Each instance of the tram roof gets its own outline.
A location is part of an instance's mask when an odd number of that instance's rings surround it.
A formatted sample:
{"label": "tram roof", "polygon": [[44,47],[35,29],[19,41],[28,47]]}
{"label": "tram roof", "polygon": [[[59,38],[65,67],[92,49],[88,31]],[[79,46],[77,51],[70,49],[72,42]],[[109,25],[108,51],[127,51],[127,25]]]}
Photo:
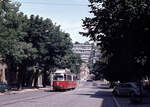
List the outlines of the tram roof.
{"label": "tram roof", "polygon": [[63,69],[59,69],[54,72],[56,73],[65,73],[67,72]]}
{"label": "tram roof", "polygon": [[70,74],[71,73],[70,70],[66,69],[68,70],[64,69],[58,69],[54,72],[56,73],[65,74]]}

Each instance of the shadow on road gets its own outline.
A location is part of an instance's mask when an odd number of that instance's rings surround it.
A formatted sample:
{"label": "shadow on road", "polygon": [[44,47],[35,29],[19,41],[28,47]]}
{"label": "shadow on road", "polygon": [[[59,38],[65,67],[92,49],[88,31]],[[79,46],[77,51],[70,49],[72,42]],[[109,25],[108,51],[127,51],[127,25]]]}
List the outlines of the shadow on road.
{"label": "shadow on road", "polygon": [[109,84],[101,84],[99,85],[95,83],[94,83],[91,85],[95,87],[92,88],[104,89],[110,89],[108,85]]}
{"label": "shadow on road", "polygon": [[53,90],[44,90],[44,92],[56,92]]}
{"label": "shadow on road", "polygon": [[108,87],[103,86],[99,86],[97,87],[92,87],[94,88],[105,89],[111,89]]}
{"label": "shadow on road", "polygon": [[[104,85],[96,87],[91,87],[93,88],[97,89],[95,88],[99,89],[101,89],[93,94],[93,93],[90,92],[93,92],[91,91],[87,92],[87,93],[82,93],[84,94],[81,93],[77,95],[84,95],[88,96],[92,98],[96,98],[101,99],[102,103],[101,103],[100,107],[116,107],[116,105],[113,100],[112,97],[113,96],[111,91],[107,89],[109,89],[107,86]],[[91,93],[91,94],[90,94],[88,93]]]}
{"label": "shadow on road", "polygon": [[71,90],[44,90],[44,92],[64,92],[69,91]]}

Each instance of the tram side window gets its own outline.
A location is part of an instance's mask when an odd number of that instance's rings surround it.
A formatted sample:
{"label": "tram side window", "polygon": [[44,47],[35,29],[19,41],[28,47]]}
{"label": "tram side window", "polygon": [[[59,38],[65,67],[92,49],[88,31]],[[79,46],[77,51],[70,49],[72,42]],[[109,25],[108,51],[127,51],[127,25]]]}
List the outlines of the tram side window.
{"label": "tram side window", "polygon": [[68,81],[72,80],[71,77],[71,75],[67,75],[67,80],[70,80]]}
{"label": "tram side window", "polygon": [[73,80],[77,80],[76,76],[73,76]]}
{"label": "tram side window", "polygon": [[67,76],[65,74],[64,76],[64,80],[67,80]]}
{"label": "tram side window", "polygon": [[54,80],[61,81],[63,80],[63,76],[60,76],[56,75],[55,77],[54,75]]}

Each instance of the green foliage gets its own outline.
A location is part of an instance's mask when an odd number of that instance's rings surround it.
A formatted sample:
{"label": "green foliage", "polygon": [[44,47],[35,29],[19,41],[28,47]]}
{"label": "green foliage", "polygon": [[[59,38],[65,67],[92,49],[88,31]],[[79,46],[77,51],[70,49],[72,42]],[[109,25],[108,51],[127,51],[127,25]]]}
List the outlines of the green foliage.
{"label": "green foliage", "polygon": [[44,19],[41,17],[37,15],[31,15],[29,18],[21,12],[19,12],[20,3],[14,2],[16,3],[13,3],[8,0],[4,0],[0,2],[0,56],[4,58],[8,66],[8,70],[14,72],[18,72],[18,88],[21,88],[21,86],[32,86],[33,78],[34,80],[34,86],[37,86],[38,71],[35,72],[35,70],[32,66],[36,66],[36,70],[38,68],[42,70],[43,78],[43,85],[44,87],[46,82],[47,76],[46,71],[48,71],[52,72],[57,68],[66,68],[71,69],[72,72],[77,73],[81,64],[81,58],[77,55],[72,52],[72,42],[69,34],[65,32],[62,31],[58,25],[51,23],[53,22],[49,19]]}
{"label": "green foliage", "polygon": [[101,80],[100,79],[105,77],[105,78],[109,80],[111,78],[107,75],[108,76],[105,76],[105,72],[104,74],[106,68],[106,64],[100,61],[96,61],[96,63],[94,63],[93,68],[91,73],[95,75],[95,79],[97,80]]}
{"label": "green foliage", "polygon": [[32,44],[29,44],[19,40],[20,36],[22,36],[22,22],[23,20],[17,12],[18,12],[18,5],[8,3],[10,2],[6,0],[7,1],[3,1],[0,3],[1,5],[1,14],[0,16],[2,20],[1,20],[0,37],[0,54],[2,54],[10,64],[11,62],[15,64],[16,63],[22,63],[23,60],[31,56],[36,50],[37,49],[32,48]]}
{"label": "green foliage", "polygon": [[76,41],[75,44],[80,44],[80,43]]}
{"label": "green foliage", "polygon": [[80,69],[82,62],[81,58],[79,54],[71,54],[70,59],[70,63],[68,63],[71,68],[72,72],[76,74],[80,73]]}
{"label": "green foliage", "polygon": [[68,58],[71,53],[72,55],[72,45],[70,37],[71,36],[67,33],[63,32],[60,30],[60,26],[54,25],[50,19],[46,19],[44,20],[38,16],[31,15],[31,16],[28,23],[28,27],[26,31],[27,32],[27,36],[26,34],[23,39],[28,43],[32,43],[34,48],[35,48],[39,51],[37,53],[36,64],[37,62],[39,66],[43,67],[48,70],[48,69],[52,67],[59,68],[63,68],[67,67],[66,64],[67,62],[68,64]]}
{"label": "green foliage", "polygon": [[[54,68],[67,68],[71,69],[74,64],[79,63],[80,63],[80,57],[76,55],[72,52],[72,44],[71,39],[69,34],[62,31],[61,32],[60,26],[53,24],[51,20],[49,19],[44,19],[41,17],[37,15],[31,15],[30,18],[29,18],[21,12],[19,12],[19,10],[20,4],[16,2],[14,3],[13,3],[8,0],[6,0],[1,2],[0,3],[0,54],[4,57],[5,57],[7,62],[10,67],[14,66],[14,67],[17,71],[18,67],[23,67],[24,67],[24,68],[19,68],[19,69],[23,69],[27,66],[37,66],[44,69],[44,70],[48,70]],[[77,61],[75,60],[78,59]]]}
{"label": "green foliage", "polygon": [[104,72],[105,76],[112,80],[121,80],[123,81],[135,79],[141,79],[142,76],[149,74],[148,70],[144,69],[149,65],[149,59],[150,51],[149,47],[150,43],[150,36],[149,38],[150,32],[150,24],[149,26],[150,18],[150,10],[149,6],[150,2],[149,0],[112,0],[104,0],[106,1],[100,0],[89,0],[90,4],[91,12],[94,16],[91,18],[86,18],[83,22],[83,27],[88,31],[81,34],[85,35],[83,36],[87,36],[89,37],[100,45],[102,50],[103,56],[108,58],[107,62],[106,60],[107,67]]}

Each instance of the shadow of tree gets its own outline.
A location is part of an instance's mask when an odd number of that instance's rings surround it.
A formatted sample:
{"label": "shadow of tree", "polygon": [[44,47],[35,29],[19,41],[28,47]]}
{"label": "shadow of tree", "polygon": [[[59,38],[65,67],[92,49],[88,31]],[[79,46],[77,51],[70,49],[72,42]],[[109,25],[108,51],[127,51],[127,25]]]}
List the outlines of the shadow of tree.
{"label": "shadow of tree", "polygon": [[96,86],[94,87],[90,87],[93,88],[100,90],[98,91],[97,91],[93,94],[92,92],[94,91],[88,91],[84,93],[80,93],[76,95],[83,95],[88,96],[92,98],[95,98],[102,99],[102,105],[101,103],[100,107],[116,107],[116,105],[113,100],[112,95],[113,97],[111,90],[107,90],[110,89],[108,87],[104,85],[100,86],[97,85],[97,88]]}

